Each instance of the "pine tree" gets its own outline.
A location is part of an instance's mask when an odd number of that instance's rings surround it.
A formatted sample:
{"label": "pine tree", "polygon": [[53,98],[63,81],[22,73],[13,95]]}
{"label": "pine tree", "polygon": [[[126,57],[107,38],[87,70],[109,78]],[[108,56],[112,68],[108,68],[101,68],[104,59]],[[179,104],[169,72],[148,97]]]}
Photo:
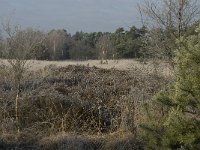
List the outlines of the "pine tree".
{"label": "pine tree", "polygon": [[200,24],[196,31],[197,33],[194,35],[186,37],[181,37],[177,42],[179,48],[178,49],[176,55],[176,80],[175,85],[171,88],[169,92],[160,92],[156,97],[153,106],[159,108],[158,112],[150,110],[156,110],[150,106],[146,108],[148,115],[149,120],[147,124],[140,125],[144,130],[144,138],[146,142],[147,149],[189,149],[193,150],[200,149]]}

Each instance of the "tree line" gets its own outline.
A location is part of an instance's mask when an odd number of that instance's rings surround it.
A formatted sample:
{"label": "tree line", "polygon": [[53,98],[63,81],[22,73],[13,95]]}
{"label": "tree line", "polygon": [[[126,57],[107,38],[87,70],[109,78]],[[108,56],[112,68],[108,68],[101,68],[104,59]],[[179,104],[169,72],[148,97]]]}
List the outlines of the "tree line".
{"label": "tree line", "polygon": [[[128,31],[123,28],[118,28],[114,33],[108,32],[98,32],[86,33],[81,31],[76,33],[72,35],[64,29],[60,29],[56,30],[54,29],[46,33],[41,31],[35,30],[31,28],[23,29],[18,28],[17,33],[15,30],[15,34],[9,32],[10,25],[8,26],[4,25],[3,30],[9,35],[13,34],[12,37],[16,39],[23,36],[27,37],[24,39],[27,42],[31,42],[34,38],[42,41],[42,42],[34,46],[29,56],[25,56],[25,59],[50,60],[64,60],[69,59],[76,60],[99,59],[106,59],[129,58],[137,58],[141,56],[140,51],[142,44],[142,37],[144,37],[147,32],[146,27],[136,28],[138,27],[132,26]],[[3,58],[7,57],[8,58],[6,53],[13,51],[11,50],[9,51],[6,46],[6,43],[11,40],[10,36],[4,38],[0,38],[0,57]],[[12,53],[9,56],[11,58],[15,57]],[[25,41],[17,41],[20,43]],[[19,54],[23,55],[20,51]],[[29,36],[32,38],[27,38]]]}
{"label": "tree line", "polygon": [[[154,58],[168,60],[171,62],[175,55],[175,49],[177,49],[175,42],[178,34],[178,30],[167,27],[165,28],[159,26],[151,28],[149,27],[143,26],[139,28],[132,26],[128,31],[121,27],[117,29],[114,33],[108,32],[96,32],[88,33],[80,31],[72,35],[64,29],[54,29],[46,33],[32,28],[22,29],[18,26],[13,27],[5,23],[1,29],[6,33],[7,37],[0,36],[0,57],[9,59],[22,57],[25,59],[48,60],[65,60],[69,59],[74,60],[78,60],[99,59],[99,60],[131,58]],[[35,44],[31,51],[27,49],[22,52],[21,50],[13,50],[16,48],[9,48],[7,43],[11,43],[14,38],[18,39],[17,43],[15,41],[14,44],[26,43],[32,43],[35,39],[42,42]],[[195,33],[195,29],[198,23],[198,21],[187,26],[187,31],[186,29],[182,31],[182,34],[187,35],[191,35]],[[16,29],[12,31],[8,31],[12,29]],[[21,38],[21,41],[18,40]]]}

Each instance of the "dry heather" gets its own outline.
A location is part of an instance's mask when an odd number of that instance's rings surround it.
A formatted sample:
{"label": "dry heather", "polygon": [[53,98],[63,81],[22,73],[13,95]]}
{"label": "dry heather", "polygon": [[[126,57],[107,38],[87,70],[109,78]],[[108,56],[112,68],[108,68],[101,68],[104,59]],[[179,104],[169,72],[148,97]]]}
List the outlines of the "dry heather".
{"label": "dry heather", "polygon": [[[142,105],[151,99],[153,95],[166,86],[170,82],[169,78],[135,69],[128,71],[109,69],[101,69],[96,67],[76,66],[69,65],[65,67],[56,67],[54,64],[43,68],[28,72],[24,77],[23,83],[20,86],[21,93],[19,103],[19,119],[20,133],[16,133],[16,126],[14,109],[15,105],[14,101],[15,95],[15,91],[13,88],[13,82],[12,71],[6,66],[1,67],[0,80],[0,148],[20,148],[25,149],[28,147],[34,149],[118,149],[141,149],[136,138],[137,136],[138,126],[144,118],[143,117]],[[119,136],[123,133],[123,137]],[[71,135],[68,133],[74,133]]]}

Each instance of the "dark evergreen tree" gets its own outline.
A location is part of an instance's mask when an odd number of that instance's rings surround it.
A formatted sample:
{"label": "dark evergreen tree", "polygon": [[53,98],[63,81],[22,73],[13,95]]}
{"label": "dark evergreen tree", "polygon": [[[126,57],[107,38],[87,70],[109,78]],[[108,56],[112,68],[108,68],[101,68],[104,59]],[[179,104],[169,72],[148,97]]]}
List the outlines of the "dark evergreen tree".
{"label": "dark evergreen tree", "polygon": [[199,77],[200,71],[200,25],[196,30],[197,34],[186,37],[182,37],[178,40],[177,44],[179,47],[176,54],[176,81],[174,86],[168,92],[161,92],[156,96],[156,100],[151,107],[146,107],[148,111],[148,123],[142,125],[145,134],[144,138],[147,143],[146,144],[147,149],[188,149],[195,150],[200,149],[200,75]]}

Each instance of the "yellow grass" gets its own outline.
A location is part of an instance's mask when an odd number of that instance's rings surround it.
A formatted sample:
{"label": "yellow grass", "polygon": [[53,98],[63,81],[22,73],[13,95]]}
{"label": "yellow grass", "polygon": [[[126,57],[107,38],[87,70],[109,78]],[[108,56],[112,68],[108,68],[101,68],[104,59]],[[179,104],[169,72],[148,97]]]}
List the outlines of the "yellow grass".
{"label": "yellow grass", "polygon": [[[95,66],[99,68],[109,69],[126,70],[131,70],[131,69],[136,67],[143,70],[144,71],[152,72],[155,71],[155,67],[159,73],[169,76],[173,74],[173,71],[168,64],[159,60],[156,62],[157,66],[156,64],[150,61],[147,63],[142,63],[134,59],[122,59],[120,60],[108,60],[108,64],[100,64],[100,60],[96,60],[78,61],[67,60],[63,61],[42,61],[30,60],[29,59],[28,64],[30,64],[30,70],[37,70],[42,69],[46,66],[51,65],[61,66],[76,65],[82,65],[86,66],[91,67]],[[7,64],[6,60],[0,60],[5,64]]]}

